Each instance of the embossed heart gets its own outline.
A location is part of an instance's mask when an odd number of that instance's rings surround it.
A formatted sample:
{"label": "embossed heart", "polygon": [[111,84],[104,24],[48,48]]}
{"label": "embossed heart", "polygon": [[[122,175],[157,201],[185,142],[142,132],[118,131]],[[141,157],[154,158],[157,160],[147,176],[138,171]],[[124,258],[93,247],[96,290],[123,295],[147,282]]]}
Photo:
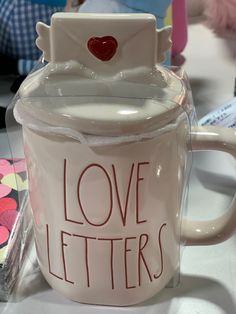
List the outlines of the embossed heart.
{"label": "embossed heart", "polygon": [[88,40],[87,45],[88,48],[91,53],[97,58],[103,61],[108,61],[112,59],[115,54],[117,50],[118,45],[117,41],[114,37],[110,36],[106,36],[102,37],[93,37]]}

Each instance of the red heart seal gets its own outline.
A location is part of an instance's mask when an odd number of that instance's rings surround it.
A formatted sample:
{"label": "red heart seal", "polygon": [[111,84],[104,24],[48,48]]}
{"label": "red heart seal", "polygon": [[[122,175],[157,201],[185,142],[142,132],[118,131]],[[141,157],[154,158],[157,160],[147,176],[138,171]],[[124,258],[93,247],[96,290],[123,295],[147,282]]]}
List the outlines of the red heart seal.
{"label": "red heart seal", "polygon": [[88,40],[87,45],[88,48],[91,53],[97,58],[103,61],[109,61],[115,54],[117,50],[118,45],[117,41],[114,37],[110,36],[105,36],[103,37],[93,37]]}

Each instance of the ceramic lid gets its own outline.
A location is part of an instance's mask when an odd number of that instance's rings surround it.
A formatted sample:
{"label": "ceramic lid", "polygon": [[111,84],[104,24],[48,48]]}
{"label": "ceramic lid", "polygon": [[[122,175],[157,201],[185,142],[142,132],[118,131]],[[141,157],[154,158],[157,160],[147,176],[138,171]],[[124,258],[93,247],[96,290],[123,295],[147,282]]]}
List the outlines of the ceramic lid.
{"label": "ceramic lid", "polygon": [[179,77],[165,68],[157,66],[157,61],[163,59],[163,55],[169,47],[170,30],[156,31],[156,21],[154,16],[147,14],[99,14],[57,13],[52,18],[52,22],[50,27],[40,23],[37,28],[39,35],[37,42],[49,64],[43,68],[30,75],[21,86],[18,106],[21,112],[27,111],[32,116],[53,126],[71,128],[88,134],[105,135],[116,135],[132,133],[139,133],[149,130],[153,130],[166,124],[178,116],[184,109],[186,94],[185,86]]}

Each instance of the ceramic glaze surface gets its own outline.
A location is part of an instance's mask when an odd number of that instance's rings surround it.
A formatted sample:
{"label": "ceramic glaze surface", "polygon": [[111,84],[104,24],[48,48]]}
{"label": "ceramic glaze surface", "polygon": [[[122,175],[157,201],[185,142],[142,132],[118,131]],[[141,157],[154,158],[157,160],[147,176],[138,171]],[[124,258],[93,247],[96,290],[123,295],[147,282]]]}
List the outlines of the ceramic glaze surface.
{"label": "ceramic glaze surface", "polygon": [[29,174],[30,197],[33,210],[38,257],[41,269],[48,283],[71,299],[86,303],[120,305],[128,305],[140,302],[152,296],[165,286],[174,275],[179,266],[180,218],[186,180],[187,148],[187,126],[185,117],[178,125],[167,131],[157,138],[142,142],[101,147],[92,149],[67,138],[52,136],[46,137],[26,129],[24,131],[25,148]]}

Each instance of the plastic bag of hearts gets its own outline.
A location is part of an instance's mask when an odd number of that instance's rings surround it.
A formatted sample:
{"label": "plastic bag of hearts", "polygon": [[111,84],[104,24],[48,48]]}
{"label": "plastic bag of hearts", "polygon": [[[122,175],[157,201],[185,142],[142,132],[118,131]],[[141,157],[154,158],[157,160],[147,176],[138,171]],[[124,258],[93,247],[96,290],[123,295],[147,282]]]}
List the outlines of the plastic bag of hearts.
{"label": "plastic bag of hearts", "polygon": [[0,301],[7,301],[10,297],[19,273],[23,265],[26,250],[28,241],[28,237],[32,229],[32,225],[29,220],[28,213],[27,187],[28,183],[26,176],[26,165],[24,159],[14,158],[0,158]]}

